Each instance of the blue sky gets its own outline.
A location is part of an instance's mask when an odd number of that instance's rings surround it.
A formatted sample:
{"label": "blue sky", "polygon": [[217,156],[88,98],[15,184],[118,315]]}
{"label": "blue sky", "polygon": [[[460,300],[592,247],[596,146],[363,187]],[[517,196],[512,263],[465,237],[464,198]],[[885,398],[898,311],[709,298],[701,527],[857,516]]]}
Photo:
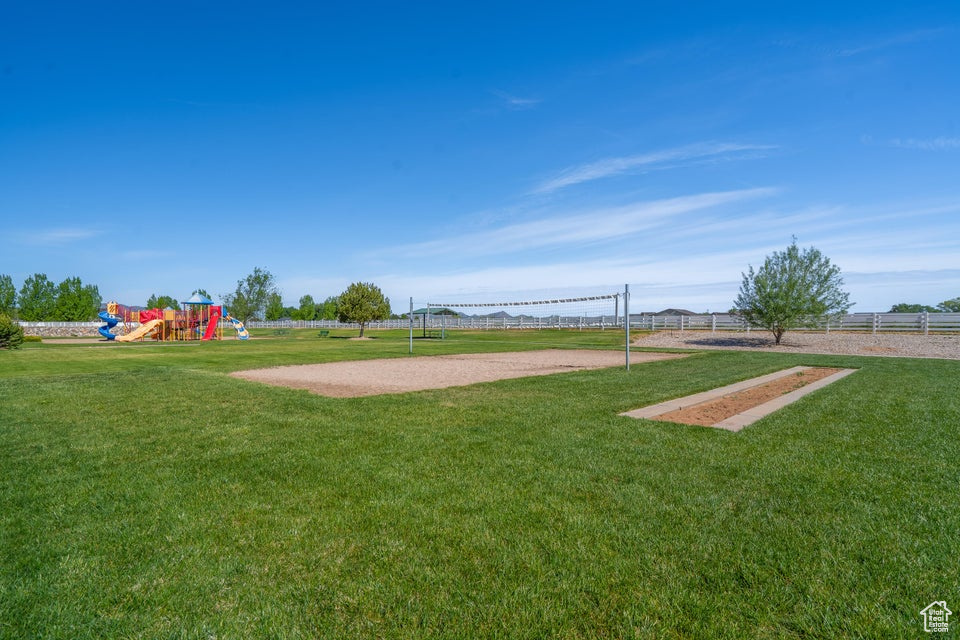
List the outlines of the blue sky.
{"label": "blue sky", "polygon": [[0,3],[0,269],[18,284],[35,272],[97,284],[104,298],[141,305],[151,293],[185,298],[199,286],[220,297],[257,265],[274,273],[289,305],[307,292],[320,300],[359,280],[377,282],[401,311],[409,300],[474,299],[608,292],[631,283],[633,310],[684,307],[700,311],[729,309],[745,270],[792,241],[819,248],[840,267],[857,311],[885,310],[897,302],[935,303],[960,295],[960,11],[957,3],[726,3],[564,2],[408,3],[178,2],[18,3]]}

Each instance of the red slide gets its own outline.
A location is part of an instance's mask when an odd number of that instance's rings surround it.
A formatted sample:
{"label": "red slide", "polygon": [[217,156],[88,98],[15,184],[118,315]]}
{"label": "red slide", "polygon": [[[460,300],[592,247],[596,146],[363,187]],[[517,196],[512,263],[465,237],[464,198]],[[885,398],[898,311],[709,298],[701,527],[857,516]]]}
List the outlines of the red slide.
{"label": "red slide", "polygon": [[208,325],[202,338],[202,340],[209,340],[213,339],[221,317],[221,306],[212,306],[210,310],[210,315]]}

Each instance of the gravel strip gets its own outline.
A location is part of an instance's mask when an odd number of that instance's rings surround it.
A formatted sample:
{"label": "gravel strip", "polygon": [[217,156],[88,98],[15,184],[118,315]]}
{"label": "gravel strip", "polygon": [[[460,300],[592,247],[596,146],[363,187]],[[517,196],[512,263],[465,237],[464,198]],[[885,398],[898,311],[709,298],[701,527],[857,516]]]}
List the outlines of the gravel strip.
{"label": "gravel strip", "polygon": [[638,347],[743,350],[791,353],[832,354],[848,355],[960,359],[960,335],[932,335],[881,333],[876,334],[844,332],[821,333],[805,332],[787,332],[780,345],[775,345],[772,335],[768,332],[756,331],[746,332],[672,331],[660,331],[637,338],[633,344]]}

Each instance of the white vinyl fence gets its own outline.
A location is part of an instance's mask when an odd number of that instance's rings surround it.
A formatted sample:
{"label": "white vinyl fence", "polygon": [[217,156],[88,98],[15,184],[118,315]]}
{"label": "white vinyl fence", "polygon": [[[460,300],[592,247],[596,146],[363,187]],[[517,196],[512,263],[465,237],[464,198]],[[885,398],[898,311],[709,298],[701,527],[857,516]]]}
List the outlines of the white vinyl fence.
{"label": "white vinyl fence", "polygon": [[[855,313],[821,323],[815,327],[798,329],[825,332],[838,331],[877,332],[945,333],[960,332],[960,313]],[[623,327],[623,318],[614,316],[558,316],[536,317],[529,316],[501,317],[429,315],[426,319],[426,330],[451,329],[601,329]],[[740,317],[729,314],[670,315],[630,314],[630,328],[644,330],[756,331],[757,327],[748,326]],[[287,321],[251,322],[246,325],[251,328],[314,328],[318,329],[357,328],[358,325],[329,320],[317,321]],[[370,329],[409,329],[409,319],[392,319],[367,324]],[[414,321],[414,331],[425,329],[423,314],[417,314]]]}
{"label": "white vinyl fence", "polygon": [[[623,326],[623,316],[506,316],[502,317],[429,315],[415,314],[414,331],[434,333],[446,329],[487,329],[492,330],[515,329],[612,329]],[[904,332],[925,334],[934,333],[960,333],[960,313],[854,313],[823,323],[811,329],[799,329],[825,332],[849,331],[877,333]],[[708,331],[751,332],[759,329],[747,325],[741,318],[728,314],[670,315],[630,314],[630,328],[643,330]],[[103,322],[24,322],[19,322],[28,335],[94,335]],[[253,321],[246,324],[248,328],[290,329],[294,328],[323,329],[358,329],[360,325],[330,320],[308,321]],[[410,325],[408,319],[392,319],[368,323],[368,329],[409,329]],[[229,323],[221,323],[225,330],[232,327]]]}
{"label": "white vinyl fence", "polygon": [[[822,321],[813,327],[795,329],[801,331],[817,331],[822,332],[843,331],[869,332],[874,334],[882,332],[941,333],[960,332],[960,313],[854,313],[827,321]],[[732,331],[750,332],[759,328],[749,326],[739,317],[729,314],[703,314],[699,315],[680,316],[631,315],[631,328],[657,330],[681,330]]]}

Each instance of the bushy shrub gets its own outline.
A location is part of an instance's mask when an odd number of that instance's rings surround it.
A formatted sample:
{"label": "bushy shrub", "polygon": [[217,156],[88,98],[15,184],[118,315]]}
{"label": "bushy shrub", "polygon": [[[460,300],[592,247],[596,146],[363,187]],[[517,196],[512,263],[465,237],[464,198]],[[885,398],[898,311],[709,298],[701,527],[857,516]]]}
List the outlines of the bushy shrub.
{"label": "bushy shrub", "polygon": [[20,347],[24,340],[24,334],[21,326],[6,315],[0,313],[0,348],[11,349],[15,349]]}
{"label": "bushy shrub", "polygon": [[42,342],[42,337],[37,335],[24,335],[24,342],[38,343]]}

